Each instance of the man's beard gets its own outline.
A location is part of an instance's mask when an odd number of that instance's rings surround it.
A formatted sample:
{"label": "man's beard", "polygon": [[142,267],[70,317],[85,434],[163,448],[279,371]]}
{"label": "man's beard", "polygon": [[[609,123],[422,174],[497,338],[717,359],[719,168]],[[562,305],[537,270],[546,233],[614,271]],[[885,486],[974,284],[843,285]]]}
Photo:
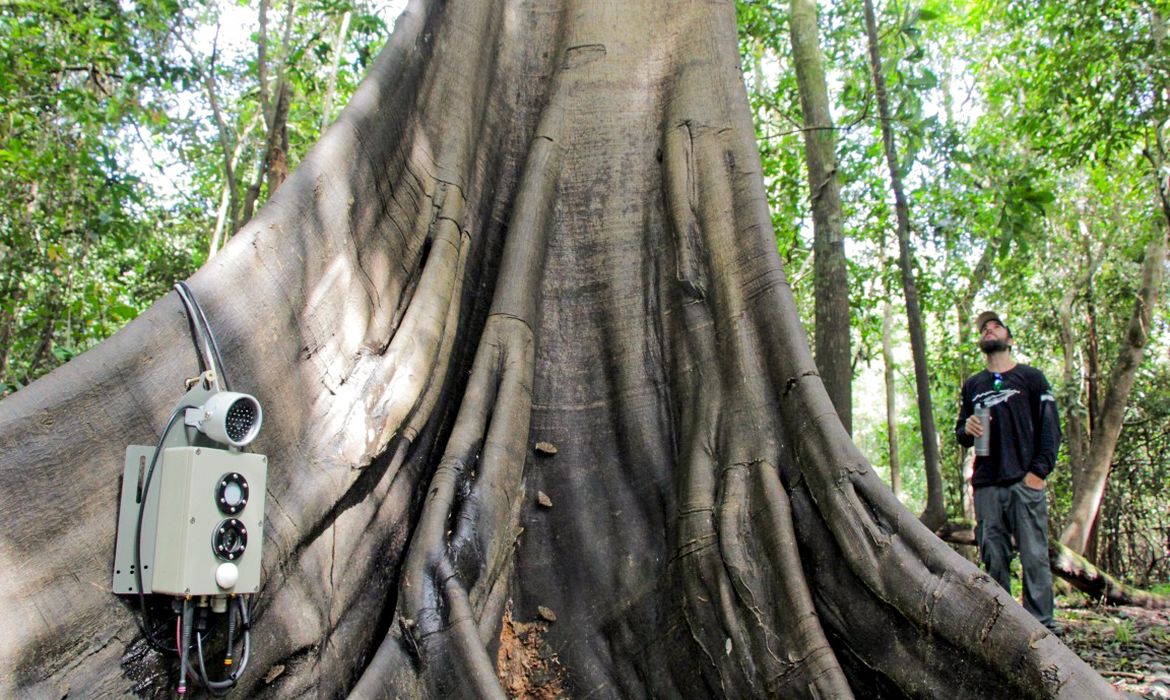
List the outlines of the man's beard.
{"label": "man's beard", "polygon": [[994,338],[980,340],[980,348],[983,353],[988,354],[1005,351],[1009,349],[1009,346],[1006,341]]}

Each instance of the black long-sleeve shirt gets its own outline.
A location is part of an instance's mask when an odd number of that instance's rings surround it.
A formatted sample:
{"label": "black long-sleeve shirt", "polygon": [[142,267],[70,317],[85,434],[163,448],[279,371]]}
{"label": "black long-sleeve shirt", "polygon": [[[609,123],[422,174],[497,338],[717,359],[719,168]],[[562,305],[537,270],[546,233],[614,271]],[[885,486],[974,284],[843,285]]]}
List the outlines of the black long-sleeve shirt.
{"label": "black long-sleeve shirt", "polygon": [[960,444],[971,447],[975,438],[965,433],[965,423],[977,404],[990,405],[990,455],[976,457],[973,480],[973,486],[1012,484],[1031,472],[1044,479],[1053,469],[1061,437],[1058,412],[1049,384],[1043,373],[1030,366],[1018,364],[1010,370],[1000,373],[1002,389],[995,389],[995,373],[984,370],[972,376],[963,383],[961,408],[956,427],[956,436]]}

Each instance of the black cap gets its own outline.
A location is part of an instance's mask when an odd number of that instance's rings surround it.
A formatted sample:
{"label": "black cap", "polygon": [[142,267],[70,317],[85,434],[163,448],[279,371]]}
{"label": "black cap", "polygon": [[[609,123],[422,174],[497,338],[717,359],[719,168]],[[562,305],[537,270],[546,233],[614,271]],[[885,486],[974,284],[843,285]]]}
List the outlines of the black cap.
{"label": "black cap", "polygon": [[982,333],[983,329],[987,322],[992,321],[996,322],[1006,330],[1009,336],[1012,336],[1011,330],[1002,320],[997,312],[993,311],[984,311],[978,315],[975,321],[975,325],[978,332]]}

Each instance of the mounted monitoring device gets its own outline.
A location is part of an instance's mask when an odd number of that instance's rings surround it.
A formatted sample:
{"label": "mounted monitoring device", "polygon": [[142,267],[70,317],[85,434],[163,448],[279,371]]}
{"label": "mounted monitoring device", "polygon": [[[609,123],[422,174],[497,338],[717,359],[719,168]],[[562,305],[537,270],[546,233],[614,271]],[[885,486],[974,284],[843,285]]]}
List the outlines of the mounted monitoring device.
{"label": "mounted monitoring device", "polygon": [[[124,466],[112,582],[113,593],[138,596],[145,640],[159,650],[180,655],[178,693],[184,694],[189,673],[213,695],[231,689],[245,669],[250,652],[250,598],[260,591],[265,498],[267,487],[267,456],[241,451],[257,437],[264,418],[260,403],[251,395],[229,391],[220,367],[219,350],[205,317],[185,284],[175,285],[186,309],[202,372],[171,414],[157,446],[129,445]],[[229,673],[222,681],[209,679],[203,659],[208,614],[226,614],[224,662]],[[237,664],[232,663],[237,630],[242,630],[243,651]],[[155,622],[159,609],[171,615],[171,622]]]}
{"label": "mounted monitoring device", "polygon": [[236,450],[256,437],[263,416],[257,399],[245,394],[196,388],[187,393],[177,410],[183,414],[183,430],[169,430],[160,447],[132,445],[127,449],[112,589],[117,594],[157,593],[186,596],[217,596],[258,592],[267,471],[267,456]]}

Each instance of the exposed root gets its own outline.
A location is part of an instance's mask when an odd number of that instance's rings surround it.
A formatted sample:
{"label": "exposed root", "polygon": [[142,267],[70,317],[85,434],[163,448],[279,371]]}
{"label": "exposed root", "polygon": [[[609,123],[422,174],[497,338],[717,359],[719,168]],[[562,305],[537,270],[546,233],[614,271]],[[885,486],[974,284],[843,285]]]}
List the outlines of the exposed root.
{"label": "exposed root", "polygon": [[[465,207],[463,194],[457,187],[430,180],[427,185],[438,188],[436,193],[423,198],[418,208],[414,240],[429,241],[418,278],[410,282],[399,301],[410,298],[400,322],[394,321],[392,338],[362,345],[339,373],[328,378],[330,410],[323,416],[321,430],[333,436],[329,458],[356,467],[366,466],[385,449],[391,438],[404,432],[411,417],[422,412],[424,421],[443,387],[457,330],[470,239],[461,226]],[[421,426],[410,423],[411,432],[403,436],[412,442]],[[319,348],[306,346],[301,356],[311,356]]]}
{"label": "exposed root", "polygon": [[672,394],[691,398],[679,413],[680,434],[686,437],[679,457],[686,470],[680,479],[677,562],[684,593],[684,613],[691,632],[711,666],[703,671],[710,684],[729,696],[850,697],[852,693],[820,625],[804,576],[786,496],[775,466],[782,459],[772,383],[759,356],[757,337],[745,318],[756,292],[707,271],[737,266],[736,213],[732,208],[736,160],[724,134],[692,118],[673,118],[664,133],[663,161],[666,204],[672,227],[678,289],[688,299],[669,333],[685,352],[680,367],[700,369],[675,373]]}
{"label": "exposed root", "polygon": [[382,426],[370,442],[375,449],[401,430],[409,415],[424,404],[428,394],[432,404],[440,391],[456,329],[459,303],[469,241],[459,227],[464,207],[462,194],[457,188],[447,187],[442,212],[436,219],[434,239],[414,298],[386,353],[386,361],[392,365],[388,380],[367,406],[371,420]]}
{"label": "exposed root", "polygon": [[697,178],[694,159],[693,138],[689,121],[668,130],[664,138],[664,168],[666,195],[675,242],[676,278],[687,294],[701,300],[706,294],[707,286],[706,269],[702,262],[705,257],[702,245],[697,214],[698,205]]}
{"label": "exposed root", "polygon": [[[509,566],[523,492],[522,484],[531,415],[534,359],[533,323],[536,293],[543,269],[563,111],[555,102],[547,107],[532,143],[502,263],[500,279],[458,415],[440,463],[428,486],[421,516],[407,552],[400,586],[399,619],[409,621],[409,633],[425,670],[432,667],[456,673],[431,673],[425,682],[437,692],[452,692],[455,687],[482,697],[504,697],[492,663],[480,636],[487,599],[502,592],[497,583]],[[441,218],[438,223],[440,235],[449,222]],[[424,394],[419,402],[424,407],[432,398]],[[458,314],[443,306],[443,311],[454,319]],[[418,429],[408,422],[406,431]]]}

